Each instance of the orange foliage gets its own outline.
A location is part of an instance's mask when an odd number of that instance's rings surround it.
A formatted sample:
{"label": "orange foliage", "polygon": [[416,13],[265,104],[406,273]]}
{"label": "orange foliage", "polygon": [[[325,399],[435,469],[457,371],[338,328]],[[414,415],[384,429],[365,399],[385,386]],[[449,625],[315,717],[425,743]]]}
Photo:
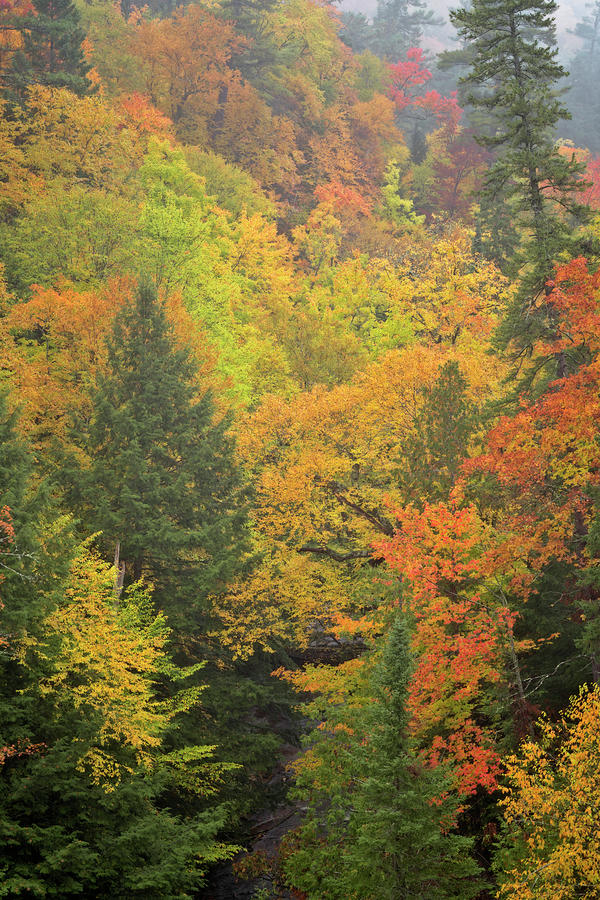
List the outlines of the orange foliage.
{"label": "orange foliage", "polygon": [[16,17],[30,15],[33,11],[31,0],[1,0],[0,5],[0,86],[3,82],[5,74],[10,66],[14,52],[20,48],[23,42],[22,33],[19,29],[15,28],[14,21]]}
{"label": "orange foliage", "polygon": [[478,724],[476,714],[486,693],[502,679],[504,664],[504,644],[508,629],[512,630],[513,618],[484,583],[488,568],[487,550],[495,535],[482,523],[474,507],[442,504],[426,505],[421,513],[411,507],[394,511],[397,529],[394,539],[374,545],[392,569],[400,573],[411,587],[404,601],[415,621],[413,644],[417,660],[409,691],[409,702],[414,732],[427,748],[426,755],[433,765],[443,759],[452,761],[455,778],[463,796],[473,795],[479,786],[490,792],[494,790],[499,772],[499,756],[492,727]]}
{"label": "orange foliage", "polygon": [[[36,287],[31,301],[13,306],[0,325],[0,346],[10,369],[16,397],[23,408],[22,427],[37,448],[53,437],[66,442],[73,418],[79,418],[82,426],[91,414],[90,392],[106,362],[105,340],[122,305],[128,300],[135,288],[132,279],[123,278],[111,282],[104,290],[82,292],[66,287],[51,289]],[[205,338],[186,312],[179,296],[173,295],[166,299],[168,316],[180,341],[194,350],[204,379],[212,369],[214,358],[207,350]]]}
{"label": "orange foliage", "polygon": [[180,134],[204,138],[219,109],[221,91],[225,94],[236,74],[227,66],[233,52],[243,44],[243,39],[235,34],[233,27],[198,5],[179,6],[170,18],[162,19],[139,19],[133,40],[133,49],[143,63],[145,89],[153,104],[174,122]]}
{"label": "orange foliage", "polygon": [[508,535],[503,551],[506,558],[517,555],[527,562],[528,575],[522,579],[521,587],[523,591],[550,560],[555,559],[586,565],[573,542],[576,533],[584,534],[592,507],[588,488],[600,484],[600,447],[596,438],[600,416],[600,362],[598,358],[600,325],[600,274],[591,272],[582,258],[559,268],[550,300],[558,315],[556,338],[552,343],[539,343],[536,349],[540,356],[563,355],[565,363],[572,366],[591,356],[591,360],[553,383],[539,400],[526,404],[512,417],[503,417],[488,436],[486,453],[464,465],[466,474],[478,472],[494,475],[508,500],[504,508],[504,529]]}
{"label": "orange foliage", "polygon": [[120,106],[125,115],[127,121],[135,130],[164,138],[167,138],[172,130],[172,122],[150,103],[147,97],[135,92],[129,95],[120,97]]}
{"label": "orange foliage", "polygon": [[296,128],[289,119],[275,114],[250,84],[236,77],[232,79],[227,89],[221,92],[219,109],[215,113],[211,127],[212,145],[217,152],[248,171],[265,187],[276,187],[280,191],[291,191],[299,181],[297,167],[305,160],[296,145]]}

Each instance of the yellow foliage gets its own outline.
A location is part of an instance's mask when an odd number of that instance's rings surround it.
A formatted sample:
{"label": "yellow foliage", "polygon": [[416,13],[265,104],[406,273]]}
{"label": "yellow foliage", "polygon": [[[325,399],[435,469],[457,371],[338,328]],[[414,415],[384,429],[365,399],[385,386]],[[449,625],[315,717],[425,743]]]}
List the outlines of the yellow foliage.
{"label": "yellow foliage", "polygon": [[543,719],[541,742],[526,741],[517,755],[509,758],[507,764],[508,785],[502,802],[507,829],[507,844],[515,848],[518,863],[508,868],[497,896],[506,900],[571,900],[576,897],[594,900],[600,896],[600,781],[600,687],[581,690],[557,725]]}
{"label": "yellow foliage", "polygon": [[331,632],[338,620],[338,610],[352,607],[351,588],[347,575],[333,569],[321,560],[312,558],[309,554],[286,554],[283,547],[274,546],[270,553],[266,551],[259,567],[249,576],[231,586],[226,593],[213,601],[213,609],[219,619],[219,629],[215,634],[223,645],[233,650],[234,658],[247,659],[259,648],[272,653],[282,644],[290,642],[297,647],[305,647],[310,636],[310,627],[318,624]]}
{"label": "yellow foliage", "polygon": [[[165,709],[155,698],[153,679],[163,665],[165,646],[169,633],[163,614],[153,615],[148,594],[141,585],[129,590],[121,602],[114,594],[114,570],[85,546],[73,563],[62,602],[45,620],[43,638],[26,637],[21,650],[22,655],[34,653],[47,671],[36,688],[63,710],[74,709],[86,724],[77,739],[81,745],[78,767],[88,772],[93,781],[108,790],[136,765],[149,763],[152,752],[159,744],[168,719]],[[123,747],[132,752],[123,755]]]}

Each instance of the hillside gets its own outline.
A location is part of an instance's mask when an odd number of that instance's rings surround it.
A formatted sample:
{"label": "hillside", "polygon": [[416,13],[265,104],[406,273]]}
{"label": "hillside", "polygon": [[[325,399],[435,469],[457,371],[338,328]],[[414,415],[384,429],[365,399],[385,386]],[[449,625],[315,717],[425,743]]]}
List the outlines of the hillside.
{"label": "hillside", "polygon": [[176,6],[169,1],[4,0],[0,13],[0,897],[307,900],[596,899],[600,896],[600,515],[600,181],[599,6],[574,13],[579,37],[566,74],[556,47],[554,0],[477,0],[449,15],[459,51],[435,57],[427,38],[434,14],[419,1],[379,0],[371,21],[346,15],[326,0],[209,0]]}

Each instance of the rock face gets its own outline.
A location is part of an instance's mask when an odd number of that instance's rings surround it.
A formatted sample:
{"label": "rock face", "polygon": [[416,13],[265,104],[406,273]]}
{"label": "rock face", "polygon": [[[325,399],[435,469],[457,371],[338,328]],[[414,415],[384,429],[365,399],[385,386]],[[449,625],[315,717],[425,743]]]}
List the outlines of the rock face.
{"label": "rock face", "polygon": [[326,631],[320,622],[313,622],[309,643],[305,648],[290,651],[290,657],[299,665],[315,664],[336,665],[359,656],[366,651],[367,646],[361,636],[357,635],[347,638],[343,637],[337,638]]}
{"label": "rock face", "polygon": [[[254,815],[248,825],[248,850],[232,862],[216,869],[213,873],[210,884],[201,895],[202,900],[248,900],[252,898],[264,900],[292,900],[292,894],[277,885],[278,854],[281,841],[286,834],[301,825],[304,809],[302,805],[282,804],[272,809],[262,810]],[[281,747],[277,765],[268,784],[269,788],[284,795],[289,779],[288,766],[301,752],[297,746],[285,742]],[[244,876],[236,874],[236,869],[244,871]]]}
{"label": "rock face", "polygon": [[[248,853],[252,858],[245,877],[237,877],[235,873],[235,863],[222,868],[214,873],[214,887],[208,888],[202,897],[208,900],[245,900],[259,897],[263,900],[292,900],[292,894],[277,885],[278,851],[282,838],[301,823],[303,811],[293,806],[282,806],[265,814],[269,817],[253,825],[253,829],[261,829],[249,847]],[[249,873],[252,867],[256,872],[253,878]]]}

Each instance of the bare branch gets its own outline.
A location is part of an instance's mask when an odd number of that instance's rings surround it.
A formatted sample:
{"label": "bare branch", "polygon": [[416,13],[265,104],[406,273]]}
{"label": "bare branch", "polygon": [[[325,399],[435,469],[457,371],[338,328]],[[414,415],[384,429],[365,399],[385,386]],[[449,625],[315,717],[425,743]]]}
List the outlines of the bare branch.
{"label": "bare branch", "polygon": [[344,553],[336,551],[326,546],[319,545],[315,546],[306,545],[299,548],[297,552],[304,553],[312,553],[326,556],[339,562],[343,562],[355,559],[369,559],[373,557],[373,553],[369,550],[355,550]]}

